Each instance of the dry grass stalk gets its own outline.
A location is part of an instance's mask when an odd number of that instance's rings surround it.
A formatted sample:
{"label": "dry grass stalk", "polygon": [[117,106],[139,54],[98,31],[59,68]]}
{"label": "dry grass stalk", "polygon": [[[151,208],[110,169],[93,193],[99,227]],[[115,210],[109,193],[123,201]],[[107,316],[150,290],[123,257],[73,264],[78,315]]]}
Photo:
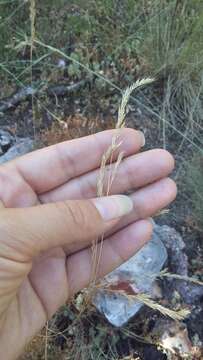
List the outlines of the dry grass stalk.
{"label": "dry grass stalk", "polygon": [[45,327],[45,340],[44,355],[44,360],[47,360],[48,356],[48,331],[49,329],[48,320]]}
{"label": "dry grass stalk", "polygon": [[166,307],[156,302],[152,299],[146,294],[136,294],[135,296],[136,300],[137,300],[143,303],[154,310],[158,311],[164,315],[165,316],[167,316],[173,319],[174,320],[176,320],[180,321],[184,319],[190,314],[190,310],[188,309],[173,310]]}
{"label": "dry grass stalk", "polygon": [[[36,0],[30,0],[30,34],[31,32],[30,41],[30,61],[31,65],[30,69],[31,87],[33,86],[33,55],[34,43],[36,35],[36,30],[35,26],[36,18]],[[35,115],[34,101],[34,97],[32,94],[32,111],[34,123],[35,125],[35,120],[36,116]]]}
{"label": "dry grass stalk", "polygon": [[[132,294],[126,294],[126,292],[122,290],[116,290],[116,293],[126,297],[130,301],[128,302],[133,301],[135,300],[144,304],[152,309],[156,311],[158,311],[165,316],[167,316],[174,320],[179,321],[183,320],[190,314],[190,310],[185,308],[186,309],[174,310],[170,309],[162,305],[161,305],[152,299],[148,294],[142,293],[135,294],[131,295]],[[115,293],[115,290],[112,290],[107,288],[106,291]]]}
{"label": "dry grass stalk", "polygon": [[30,40],[30,53],[31,71],[31,85],[32,83],[32,76],[33,78],[32,71],[33,53],[34,43],[36,35],[36,30],[35,26],[36,18],[36,0],[30,0],[30,31],[31,35]]}
{"label": "dry grass stalk", "polygon": [[36,31],[35,27],[36,15],[36,0],[30,0],[30,18],[31,28],[30,26],[31,32],[31,40],[30,53],[30,57],[32,60],[33,48],[35,39]]}
{"label": "dry grass stalk", "polygon": [[[116,160],[112,166],[115,157],[115,153],[119,148],[121,144],[120,138],[120,131],[125,125],[125,120],[127,112],[127,105],[132,92],[142,86],[147,85],[154,81],[154,80],[150,78],[145,78],[147,79],[138,80],[124,91],[122,98],[121,103],[118,110],[118,119],[115,127],[117,130],[116,134],[112,138],[111,144],[103,155],[102,157],[99,175],[97,183],[97,197],[106,196],[110,195],[111,188],[117,172],[117,170],[123,158],[124,153],[120,151],[117,156]],[[91,283],[90,287],[94,288],[98,274],[98,270],[100,262],[102,251],[104,235],[99,239],[95,240],[92,246],[92,270]],[[107,188],[105,190],[105,184],[107,184]],[[108,165],[108,171],[107,168],[107,163]]]}
{"label": "dry grass stalk", "polygon": [[159,211],[152,217],[156,217],[164,215],[169,214],[170,210],[171,209],[164,209]]}
{"label": "dry grass stalk", "polygon": [[144,276],[148,276],[150,278],[161,278],[166,277],[175,279],[190,282],[196,284],[200,286],[203,286],[203,282],[193,277],[190,277],[173,273],[168,272],[168,270],[167,268],[157,273],[144,274],[146,275]]}
{"label": "dry grass stalk", "polygon": [[185,281],[193,283],[198,285],[203,286],[203,282],[197,279],[192,277],[184,276],[178,274],[174,274],[167,271],[169,270],[165,269],[164,270],[160,272],[157,276],[161,278],[163,277],[167,277],[171,278]]}

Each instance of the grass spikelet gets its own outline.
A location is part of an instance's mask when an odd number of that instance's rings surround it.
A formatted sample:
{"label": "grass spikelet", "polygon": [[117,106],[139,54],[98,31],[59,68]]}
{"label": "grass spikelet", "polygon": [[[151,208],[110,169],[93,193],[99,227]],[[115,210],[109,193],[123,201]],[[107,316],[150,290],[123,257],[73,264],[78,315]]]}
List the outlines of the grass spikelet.
{"label": "grass spikelet", "polygon": [[146,294],[137,294],[134,296],[133,294],[133,298],[137,299],[136,300],[141,302],[152,309],[158,311],[165,316],[167,316],[173,319],[173,320],[177,320],[180,321],[184,319],[190,314],[190,310],[188,309],[173,310],[166,307],[156,302],[152,299]]}
{"label": "grass spikelet", "polygon": [[174,274],[167,271],[169,270],[165,269],[161,271],[157,276],[160,278],[166,277],[175,279],[180,280],[186,281],[191,283],[199,285],[199,286],[203,286],[203,282],[197,279],[192,277],[184,276],[178,274]]}
{"label": "grass spikelet", "polygon": [[151,78],[145,78],[143,79],[139,79],[124,91],[122,98],[121,104],[120,104],[118,112],[118,118],[116,126],[116,129],[119,129],[124,127],[125,125],[125,118],[127,113],[126,111],[128,102],[132,92],[136,89],[149,84],[153,82],[155,80]]}
{"label": "grass spikelet", "polygon": [[[190,310],[185,308],[178,310],[176,310],[170,309],[158,303],[151,298],[148,294],[144,293],[139,293],[131,295],[132,294],[126,294],[126,292],[122,290],[116,290],[116,293],[126,297],[130,301],[128,302],[135,301],[135,300],[144,304],[150,308],[156,311],[158,311],[165,316],[167,316],[174,320],[179,321],[183,320],[190,314]],[[115,293],[115,290],[112,290],[108,288],[107,287],[106,291],[111,293]]]}
{"label": "grass spikelet", "polygon": [[[125,126],[125,120],[127,112],[127,105],[132,92],[142,86],[147,85],[154,81],[154,80],[150,78],[145,78],[147,79],[138,80],[124,91],[122,97],[121,103],[118,110],[118,117],[117,122],[115,128],[117,129],[116,133],[112,138],[111,144],[103,155],[101,162],[100,170],[97,183],[97,197],[106,196],[110,195],[111,188],[117,172],[117,170],[123,158],[124,153],[120,151],[117,156],[117,160],[113,163],[115,157],[115,153],[119,148],[121,144],[121,140],[119,138],[120,134],[120,130]],[[100,262],[102,251],[104,235],[99,239],[95,240],[92,246],[92,270],[91,283],[90,287],[95,285],[97,277],[99,264]]]}
{"label": "grass spikelet", "polygon": [[[108,163],[112,164],[115,151],[120,147],[121,143],[119,140],[120,131],[117,132],[112,138],[111,144],[103,155],[101,162],[100,171],[97,183],[97,196],[101,196],[110,195],[104,191],[104,181],[106,173],[106,166]],[[124,91],[122,97],[121,103],[118,110],[118,117],[117,122],[115,128],[118,130],[122,129],[125,125],[125,120],[127,112],[127,105],[129,101],[131,95],[133,91],[145,85],[152,83],[155,79],[147,78],[145,79],[138,80]],[[117,169],[123,157],[120,152],[114,165],[114,170],[111,172],[109,172],[110,179],[108,179],[108,185],[110,182],[111,186],[116,173],[115,169]]]}

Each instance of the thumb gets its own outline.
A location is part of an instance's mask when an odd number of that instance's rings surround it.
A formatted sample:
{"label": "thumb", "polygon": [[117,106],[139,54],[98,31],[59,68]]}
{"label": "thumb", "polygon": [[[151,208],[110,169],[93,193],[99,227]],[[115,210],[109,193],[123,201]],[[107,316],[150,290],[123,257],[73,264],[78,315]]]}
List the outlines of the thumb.
{"label": "thumb", "polygon": [[103,197],[90,200],[74,200],[35,206],[35,207],[15,209],[4,209],[1,211],[0,224],[0,230],[1,256],[12,258],[16,261],[26,261],[40,253],[54,247],[61,246],[74,247],[74,245],[81,247],[88,244],[115,225],[119,218],[132,210],[133,206],[132,200],[128,197],[123,195],[117,195],[115,196]]}

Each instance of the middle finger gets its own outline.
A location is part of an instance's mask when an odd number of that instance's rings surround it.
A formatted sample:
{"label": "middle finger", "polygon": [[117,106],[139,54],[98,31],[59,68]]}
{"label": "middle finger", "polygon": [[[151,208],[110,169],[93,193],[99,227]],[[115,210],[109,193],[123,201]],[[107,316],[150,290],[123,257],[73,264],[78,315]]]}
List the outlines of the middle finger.
{"label": "middle finger", "polygon": [[[173,201],[176,195],[176,186],[173,180],[166,178],[160,180],[141,189],[131,194],[130,196],[133,202],[133,209],[130,213],[123,217],[121,219],[111,231],[105,234],[105,238],[119,231],[123,228],[125,228],[129,225],[134,223],[142,219],[145,219],[151,217],[159,211],[164,208],[172,201]],[[72,244],[64,249],[68,254],[73,253],[82,249],[90,245],[90,242],[80,244]]]}
{"label": "middle finger", "polygon": [[[150,150],[136,155],[130,156],[122,161],[118,169],[110,191],[109,195],[122,193],[145,186],[169,175],[174,167],[174,160],[171,154],[165,150],[159,149],[154,150]],[[50,202],[62,201],[66,199],[73,199],[92,198],[97,196],[97,184],[99,173],[99,169],[98,169],[74,179],[59,187],[41,195],[40,198],[41,202],[45,203]],[[105,189],[107,189],[107,180],[105,180],[104,187],[104,195],[106,194]],[[109,171],[109,167],[107,165],[107,172]]]}

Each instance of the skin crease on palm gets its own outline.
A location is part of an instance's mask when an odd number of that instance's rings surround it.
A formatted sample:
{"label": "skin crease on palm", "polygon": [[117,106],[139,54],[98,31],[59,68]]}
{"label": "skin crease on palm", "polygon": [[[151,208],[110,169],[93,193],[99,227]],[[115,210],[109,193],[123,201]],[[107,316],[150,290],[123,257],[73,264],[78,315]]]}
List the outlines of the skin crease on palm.
{"label": "skin crease on palm", "polygon": [[91,253],[90,246],[93,240],[103,233],[106,233],[98,276],[102,277],[133,255],[151,238],[152,226],[149,218],[173,201],[176,195],[176,185],[168,176],[174,168],[174,158],[165,150],[157,149],[139,153],[144,141],[142,132],[124,128],[121,132],[122,143],[119,151],[124,151],[125,157],[118,170],[110,195],[120,194],[131,191],[130,200],[126,199],[134,206],[125,216],[115,216],[113,220],[104,220],[98,207],[96,197],[96,187],[100,163],[102,155],[110,144],[115,130],[110,130],[83,138],[61,143],[26,155],[0,167],[0,333],[0,359],[10,360],[18,357],[32,337],[43,327],[45,323],[57,310],[62,305],[78,291],[88,285],[91,272]]}

